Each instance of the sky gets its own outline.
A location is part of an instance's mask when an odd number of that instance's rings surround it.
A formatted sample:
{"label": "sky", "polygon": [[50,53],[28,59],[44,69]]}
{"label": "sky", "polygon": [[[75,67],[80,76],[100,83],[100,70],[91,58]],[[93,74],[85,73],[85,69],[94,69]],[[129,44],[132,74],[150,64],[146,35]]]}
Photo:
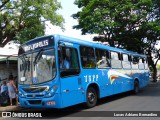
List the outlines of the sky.
{"label": "sky", "polygon": [[78,24],[77,20],[74,19],[70,16],[73,14],[78,12],[79,11],[81,10],[75,5],[74,6],[74,1],[76,0],[59,0],[61,3],[62,7],[63,8],[59,10],[58,13],[62,15],[64,17],[65,21],[64,26],[65,30],[64,32],[59,28],[61,27],[54,26],[48,23],[47,22],[48,26],[46,30],[46,34],[45,32],[46,35],[55,34],[59,34],[64,35],[70,37],[77,38],[90,41],[93,39],[93,35],[81,35],[81,30],[72,29],[73,25],[77,25]]}

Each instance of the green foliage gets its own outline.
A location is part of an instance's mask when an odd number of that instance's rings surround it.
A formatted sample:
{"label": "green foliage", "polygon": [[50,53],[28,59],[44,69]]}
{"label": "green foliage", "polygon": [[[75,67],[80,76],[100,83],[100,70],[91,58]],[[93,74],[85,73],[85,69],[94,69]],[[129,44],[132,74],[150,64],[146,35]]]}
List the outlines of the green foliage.
{"label": "green foliage", "polygon": [[79,24],[72,27],[76,29],[81,29],[83,35],[87,33],[92,34],[98,34],[99,36],[94,38],[95,41],[103,41],[108,42],[110,46],[115,46],[115,40],[117,44],[118,43],[116,46],[140,53],[145,53],[148,57],[148,61],[151,66],[152,66],[154,72],[156,67],[157,62],[156,60],[155,64],[152,58],[152,53],[158,54],[156,56],[157,59],[160,59],[160,50],[156,50],[153,45],[155,45],[157,40],[160,40],[160,0],[75,0],[75,4],[82,10],[72,15],[74,19],[78,19]]}
{"label": "green foliage", "polygon": [[[14,39],[24,42],[30,39],[34,38],[38,36],[44,35],[45,26],[45,22],[48,21],[52,22],[51,23],[51,24],[59,26],[62,28],[63,28],[63,22],[64,20],[62,16],[56,13],[57,10],[61,8],[61,7],[60,3],[56,0],[11,0],[7,2],[7,0],[2,0],[2,2],[0,2],[0,45],[4,45],[9,41]],[[4,41],[5,39],[5,43]]]}
{"label": "green foliage", "polygon": [[[73,18],[78,19],[79,23],[78,25],[73,26],[73,28],[77,29],[81,29],[83,35],[84,34],[88,33],[93,34],[97,34],[102,35],[97,38],[94,39],[96,40],[103,41],[107,41],[112,46],[114,46],[114,41],[117,41],[119,46],[118,47],[122,46],[127,49],[142,53],[145,46],[144,39],[146,39],[146,35],[148,30],[150,32],[149,28],[152,29],[159,29],[159,23],[155,22],[156,21],[153,22],[154,26],[149,26],[152,25],[147,23],[152,20],[155,15],[155,12],[154,14],[156,0],[142,0],[138,1],[126,0],[120,0],[122,1],[116,0],[76,0],[75,3],[79,8],[82,8],[82,10],[73,15]],[[140,47],[134,47],[135,44]],[[157,25],[157,28],[153,27]],[[149,16],[151,18],[148,18],[148,14]],[[145,27],[148,26],[147,28]]]}
{"label": "green foliage", "polygon": [[157,65],[157,70],[160,70],[160,64]]}

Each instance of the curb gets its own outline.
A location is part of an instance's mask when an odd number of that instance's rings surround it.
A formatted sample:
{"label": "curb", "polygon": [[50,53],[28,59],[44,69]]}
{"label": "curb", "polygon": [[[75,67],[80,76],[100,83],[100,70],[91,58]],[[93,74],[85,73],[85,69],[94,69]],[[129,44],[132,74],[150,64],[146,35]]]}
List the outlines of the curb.
{"label": "curb", "polygon": [[20,109],[20,107],[18,106],[7,106],[3,107],[0,107],[0,112],[8,111],[12,111]]}

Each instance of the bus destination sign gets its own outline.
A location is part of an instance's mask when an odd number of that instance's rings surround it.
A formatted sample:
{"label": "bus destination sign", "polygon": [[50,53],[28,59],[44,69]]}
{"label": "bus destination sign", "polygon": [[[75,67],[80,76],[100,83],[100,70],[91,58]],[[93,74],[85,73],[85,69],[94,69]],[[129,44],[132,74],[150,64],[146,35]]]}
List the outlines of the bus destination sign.
{"label": "bus destination sign", "polygon": [[36,42],[36,43],[24,46],[24,50],[27,51],[33,50],[39,48],[44,47],[49,45],[49,40],[42,40],[44,41]]}

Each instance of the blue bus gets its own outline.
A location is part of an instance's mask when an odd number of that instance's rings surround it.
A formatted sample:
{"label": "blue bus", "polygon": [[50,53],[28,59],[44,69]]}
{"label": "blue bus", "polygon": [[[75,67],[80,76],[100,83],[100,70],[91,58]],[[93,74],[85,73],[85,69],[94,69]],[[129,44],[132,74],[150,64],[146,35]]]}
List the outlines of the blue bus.
{"label": "blue bus", "polygon": [[94,107],[96,104],[98,99],[108,96],[128,91],[133,91],[134,93],[138,93],[139,89],[145,87],[149,82],[149,73],[146,56],[141,54],[100,44],[95,43],[91,41],[85,41],[64,36],[60,35],[50,35],[36,38],[31,40],[20,46],[18,56],[18,75],[19,101],[21,107],[50,108],[63,108],[81,103],[85,103],[87,107]]}

